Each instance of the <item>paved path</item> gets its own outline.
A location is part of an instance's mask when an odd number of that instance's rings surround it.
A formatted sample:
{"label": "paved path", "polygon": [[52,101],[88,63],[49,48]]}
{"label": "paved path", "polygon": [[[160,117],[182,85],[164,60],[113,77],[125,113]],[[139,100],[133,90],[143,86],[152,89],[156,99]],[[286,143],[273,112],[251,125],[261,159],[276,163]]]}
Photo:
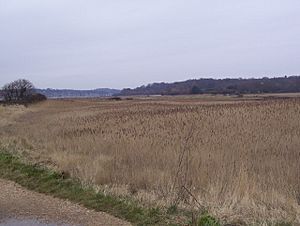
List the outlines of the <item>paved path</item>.
{"label": "paved path", "polygon": [[89,210],[79,205],[63,200],[35,192],[27,190],[13,182],[0,179],[0,225],[41,225],[45,226],[70,225],[108,225],[131,225],[106,213]]}

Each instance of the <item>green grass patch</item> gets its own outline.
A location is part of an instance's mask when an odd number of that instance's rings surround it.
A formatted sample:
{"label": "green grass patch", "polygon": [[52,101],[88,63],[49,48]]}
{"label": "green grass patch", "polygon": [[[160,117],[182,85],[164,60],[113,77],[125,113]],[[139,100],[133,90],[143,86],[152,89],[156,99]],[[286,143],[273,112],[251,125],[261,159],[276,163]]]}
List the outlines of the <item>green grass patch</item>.
{"label": "green grass patch", "polygon": [[206,215],[206,214],[202,216],[198,219],[197,226],[221,226],[220,222],[215,218],[209,215]]}
{"label": "green grass patch", "polygon": [[291,226],[294,224],[286,222],[281,222],[279,223],[278,223],[274,226]]}

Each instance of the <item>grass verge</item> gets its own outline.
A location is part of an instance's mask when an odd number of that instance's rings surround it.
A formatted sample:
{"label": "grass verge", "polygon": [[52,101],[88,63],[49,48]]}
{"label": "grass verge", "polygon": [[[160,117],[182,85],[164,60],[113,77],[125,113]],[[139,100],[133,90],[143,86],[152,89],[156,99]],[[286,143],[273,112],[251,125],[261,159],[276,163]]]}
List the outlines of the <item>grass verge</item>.
{"label": "grass verge", "polygon": [[42,193],[49,194],[55,197],[69,200],[73,202],[78,203],[88,208],[105,212],[117,217],[128,221],[136,225],[164,225],[171,224],[169,221],[167,216],[159,208],[151,208],[141,207],[134,201],[108,195],[96,191],[90,187],[83,187],[80,182],[72,178],[64,179],[60,174],[47,169],[42,168],[38,166],[23,163],[20,159],[8,153],[0,151],[0,177],[6,179],[14,181],[27,188]]}

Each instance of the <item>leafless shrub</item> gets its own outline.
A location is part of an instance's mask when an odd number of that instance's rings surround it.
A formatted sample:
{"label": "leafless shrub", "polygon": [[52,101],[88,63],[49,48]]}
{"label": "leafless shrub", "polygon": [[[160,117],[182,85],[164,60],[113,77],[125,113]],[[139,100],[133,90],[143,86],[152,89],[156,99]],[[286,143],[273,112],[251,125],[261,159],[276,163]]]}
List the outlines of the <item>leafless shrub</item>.
{"label": "leafless shrub", "polygon": [[29,81],[25,79],[21,79],[14,81],[5,85],[2,89],[2,94],[4,98],[4,103],[11,104],[26,104],[39,101],[45,100],[46,98],[44,95],[35,93],[35,88],[33,84]]}

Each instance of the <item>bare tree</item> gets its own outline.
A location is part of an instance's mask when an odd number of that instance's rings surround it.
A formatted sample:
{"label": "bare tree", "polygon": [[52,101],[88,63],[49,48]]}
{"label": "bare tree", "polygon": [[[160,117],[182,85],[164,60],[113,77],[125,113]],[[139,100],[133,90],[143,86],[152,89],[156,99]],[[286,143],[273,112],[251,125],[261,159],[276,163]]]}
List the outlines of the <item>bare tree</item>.
{"label": "bare tree", "polygon": [[2,90],[4,101],[8,103],[25,103],[32,102],[33,98],[35,95],[35,88],[33,84],[29,81],[25,79],[21,79],[14,81],[5,85]]}

